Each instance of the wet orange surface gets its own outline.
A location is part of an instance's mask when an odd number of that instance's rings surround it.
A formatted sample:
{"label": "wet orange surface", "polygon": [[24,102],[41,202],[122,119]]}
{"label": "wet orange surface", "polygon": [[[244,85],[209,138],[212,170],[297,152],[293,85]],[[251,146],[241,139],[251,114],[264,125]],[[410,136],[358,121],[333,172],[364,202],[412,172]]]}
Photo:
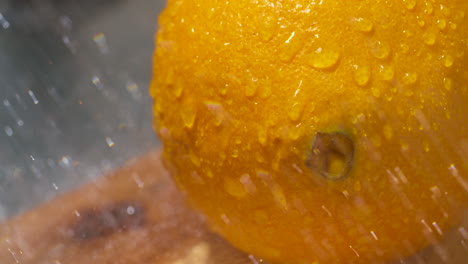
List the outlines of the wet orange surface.
{"label": "wet orange surface", "polygon": [[[202,217],[187,207],[181,194],[176,188],[161,164],[158,151],[130,161],[127,165],[95,182],[63,195],[37,208],[12,219],[0,226],[0,264],[38,264],[113,263],[117,264],[150,263],[202,264],[219,263],[234,264],[257,263],[247,255],[235,249],[222,239],[210,232],[207,228]],[[468,257],[466,249],[467,237],[462,238],[463,228],[455,228],[438,247],[429,248],[404,263],[463,263]],[[446,262],[442,261],[437,252],[442,253],[447,257]],[[468,226],[467,220],[464,227]]]}

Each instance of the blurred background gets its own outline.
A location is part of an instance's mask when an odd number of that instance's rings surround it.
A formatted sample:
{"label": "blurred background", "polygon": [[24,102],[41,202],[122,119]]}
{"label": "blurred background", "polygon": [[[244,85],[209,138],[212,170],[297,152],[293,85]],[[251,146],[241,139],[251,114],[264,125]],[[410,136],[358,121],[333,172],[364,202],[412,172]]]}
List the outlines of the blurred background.
{"label": "blurred background", "polygon": [[152,55],[158,14],[165,4],[165,0],[0,0],[0,221],[13,216],[79,184],[93,179],[158,145],[151,123],[151,98],[147,95],[151,76]]}

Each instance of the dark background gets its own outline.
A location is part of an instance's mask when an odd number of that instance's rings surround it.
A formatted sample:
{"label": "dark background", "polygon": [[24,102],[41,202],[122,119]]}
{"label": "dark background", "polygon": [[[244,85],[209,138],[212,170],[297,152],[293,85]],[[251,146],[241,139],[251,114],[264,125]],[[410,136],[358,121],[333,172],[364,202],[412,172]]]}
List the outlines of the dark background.
{"label": "dark background", "polygon": [[126,161],[158,145],[151,123],[151,99],[148,95],[157,16],[164,4],[165,0],[0,0],[0,220],[34,206],[85,181],[89,181],[122,164]]}

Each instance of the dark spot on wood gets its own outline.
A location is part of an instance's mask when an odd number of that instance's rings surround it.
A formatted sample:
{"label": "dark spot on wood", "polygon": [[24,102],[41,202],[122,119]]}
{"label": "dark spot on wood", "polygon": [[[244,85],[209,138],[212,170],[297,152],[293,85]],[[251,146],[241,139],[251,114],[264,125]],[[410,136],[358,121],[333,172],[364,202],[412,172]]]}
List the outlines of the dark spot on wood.
{"label": "dark spot on wood", "polygon": [[74,239],[87,240],[108,236],[114,233],[121,232],[140,227],[144,225],[144,212],[141,206],[134,202],[117,202],[119,203],[112,204],[99,208],[95,208],[83,210],[80,211],[77,221],[72,228]]}

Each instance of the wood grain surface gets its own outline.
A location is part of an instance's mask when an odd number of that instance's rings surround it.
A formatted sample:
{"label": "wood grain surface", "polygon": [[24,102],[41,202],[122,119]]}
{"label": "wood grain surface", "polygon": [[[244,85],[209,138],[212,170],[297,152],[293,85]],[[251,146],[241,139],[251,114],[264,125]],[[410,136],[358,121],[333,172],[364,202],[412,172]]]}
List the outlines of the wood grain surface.
{"label": "wood grain surface", "polygon": [[[0,264],[81,264],[85,263],[106,264],[209,264],[213,263],[236,264],[260,263],[252,257],[234,248],[207,228],[202,216],[186,206],[183,195],[176,189],[167,172],[163,169],[158,150],[131,161],[122,168],[96,181],[71,192],[62,195],[33,210],[16,217],[0,225]],[[468,223],[466,219],[463,224],[449,232],[439,244],[426,249],[410,258],[396,263],[455,263],[468,264],[467,238]]]}

